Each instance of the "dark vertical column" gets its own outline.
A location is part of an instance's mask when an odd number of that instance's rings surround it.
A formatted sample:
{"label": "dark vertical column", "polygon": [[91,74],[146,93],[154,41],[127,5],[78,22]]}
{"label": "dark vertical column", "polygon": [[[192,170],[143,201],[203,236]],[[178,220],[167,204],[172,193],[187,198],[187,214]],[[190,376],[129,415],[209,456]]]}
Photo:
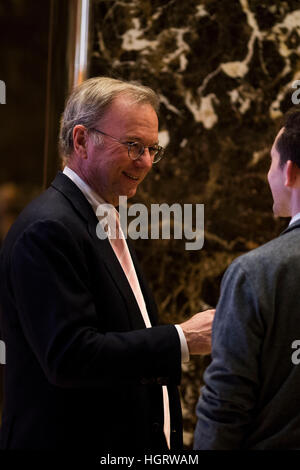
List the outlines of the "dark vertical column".
{"label": "dark vertical column", "polygon": [[[47,187],[61,166],[58,150],[59,121],[64,108],[65,99],[69,91],[87,77],[88,30],[89,8],[89,1],[85,0],[50,0],[49,19],[48,59],[46,93],[45,128],[44,163],[43,174],[43,186]],[[86,57],[86,63],[82,58]]]}
{"label": "dark vertical column", "polygon": [[[46,150],[48,156],[45,171],[45,181],[47,185],[51,182],[60,166],[58,151],[58,143],[59,121],[68,88],[68,49],[70,20],[75,1],[63,0],[44,0],[40,2],[33,0],[0,0],[0,83],[5,83],[5,103],[0,104],[0,242],[18,214],[27,203],[42,190],[44,173],[43,164],[43,155]],[[3,398],[3,377],[6,365],[2,364],[4,345],[0,342],[0,423]],[[0,103],[4,102],[0,95]]]}
{"label": "dark vertical column", "polygon": [[47,85],[45,85],[45,93],[47,93],[45,116],[46,116],[45,143],[44,152],[46,153],[44,161],[43,178],[44,186],[48,186],[61,166],[58,151],[58,146],[59,124],[61,113],[63,112],[65,99],[68,91],[68,45],[69,29],[70,25],[69,18],[73,8],[73,4],[67,0],[52,0],[50,5],[49,26],[49,38],[52,42],[48,49],[48,58]]}

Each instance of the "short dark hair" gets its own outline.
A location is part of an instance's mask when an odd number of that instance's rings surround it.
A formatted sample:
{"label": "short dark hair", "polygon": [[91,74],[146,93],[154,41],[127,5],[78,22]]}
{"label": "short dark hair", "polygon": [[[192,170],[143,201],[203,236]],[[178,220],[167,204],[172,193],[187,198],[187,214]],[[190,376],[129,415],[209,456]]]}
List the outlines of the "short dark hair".
{"label": "short dark hair", "polygon": [[283,131],[277,140],[275,147],[278,152],[280,157],[279,162],[280,167],[283,168],[286,162],[290,160],[295,163],[300,169],[300,108],[292,107],[285,115],[283,125],[284,128]]}

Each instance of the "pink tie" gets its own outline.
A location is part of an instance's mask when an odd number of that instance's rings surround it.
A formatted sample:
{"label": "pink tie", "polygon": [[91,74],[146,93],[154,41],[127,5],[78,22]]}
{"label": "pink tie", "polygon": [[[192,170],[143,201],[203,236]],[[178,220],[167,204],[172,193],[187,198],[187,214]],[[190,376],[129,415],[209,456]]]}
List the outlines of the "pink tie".
{"label": "pink tie", "polygon": [[[139,283],[129,249],[119,222],[119,214],[116,210],[114,219],[115,225],[112,232],[114,236],[109,236],[109,240],[114,251],[121,265],[129,283],[137,301],[146,326],[147,328],[152,327],[148,314],[141,289]],[[162,386],[164,410],[164,433],[170,450],[170,416],[168,391],[166,386]]]}

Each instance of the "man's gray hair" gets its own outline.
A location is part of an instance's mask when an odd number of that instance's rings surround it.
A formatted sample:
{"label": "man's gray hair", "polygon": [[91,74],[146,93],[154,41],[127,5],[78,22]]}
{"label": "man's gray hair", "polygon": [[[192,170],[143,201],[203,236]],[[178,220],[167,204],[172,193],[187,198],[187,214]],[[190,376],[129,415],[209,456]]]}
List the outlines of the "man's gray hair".
{"label": "man's gray hair", "polygon": [[95,125],[102,118],[103,118],[116,97],[123,94],[131,98],[133,103],[150,104],[158,113],[159,103],[159,99],[157,94],[150,88],[135,82],[130,82],[114,79],[107,77],[95,77],[87,80],[74,88],[67,101],[66,106],[61,118],[60,128],[59,143],[60,153],[65,163],[73,151],[73,127],[80,124],[89,129]]}

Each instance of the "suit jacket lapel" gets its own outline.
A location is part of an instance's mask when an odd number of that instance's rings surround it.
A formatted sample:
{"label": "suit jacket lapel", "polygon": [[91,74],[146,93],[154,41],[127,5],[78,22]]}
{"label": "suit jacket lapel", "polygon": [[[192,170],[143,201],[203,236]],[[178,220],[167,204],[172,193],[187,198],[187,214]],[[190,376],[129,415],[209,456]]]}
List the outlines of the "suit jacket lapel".
{"label": "suit jacket lapel", "polygon": [[[108,239],[102,240],[98,238],[96,231],[98,220],[91,205],[83,194],[73,181],[60,171],[51,185],[60,192],[69,200],[75,210],[87,223],[87,229],[95,245],[98,249],[99,255],[102,259],[117,288],[121,293],[127,307],[127,312],[131,322],[133,329],[141,329],[146,327],[141,313],[133,292],[129,284],[126,276],[112,248]],[[151,314],[148,310],[149,317]]]}
{"label": "suit jacket lapel", "polygon": [[129,239],[127,239],[129,249],[135,268],[140,285],[143,295],[150,321],[153,326],[157,325],[158,321],[157,306],[154,298],[150,290],[143,274],[138,260],[136,256],[135,251]]}
{"label": "suit jacket lapel", "polygon": [[121,293],[127,306],[128,315],[131,321],[132,327],[134,329],[142,329],[146,327],[134,294],[123,270],[112,248],[108,239],[104,240],[99,239],[96,234],[96,225],[94,228],[94,232],[93,239],[96,246],[97,244],[100,255],[104,262],[106,267],[117,287]]}

